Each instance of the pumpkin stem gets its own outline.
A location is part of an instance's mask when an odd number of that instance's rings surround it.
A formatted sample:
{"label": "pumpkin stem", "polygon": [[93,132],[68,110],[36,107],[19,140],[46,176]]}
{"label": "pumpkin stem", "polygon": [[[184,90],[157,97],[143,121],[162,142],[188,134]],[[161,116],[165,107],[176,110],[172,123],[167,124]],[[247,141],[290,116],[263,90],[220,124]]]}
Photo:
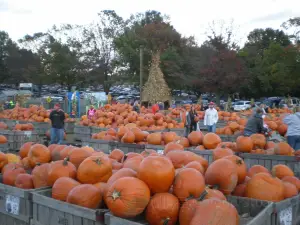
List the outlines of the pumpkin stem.
{"label": "pumpkin stem", "polygon": [[168,224],[170,220],[170,218],[166,218],[163,223],[163,225],[168,225]]}
{"label": "pumpkin stem", "polygon": [[114,190],[111,196],[113,200],[115,200],[119,198],[120,198],[120,192],[116,191],[117,190]]}
{"label": "pumpkin stem", "polygon": [[42,164],[40,162],[36,162],[36,166],[40,166]]}
{"label": "pumpkin stem", "polygon": [[201,201],[205,199],[205,198],[208,194],[209,193],[205,190],[204,190],[199,197],[198,199],[197,197],[197,201]]}
{"label": "pumpkin stem", "polygon": [[69,157],[65,157],[67,158],[64,158],[63,163],[64,166],[67,166],[68,165]]}
{"label": "pumpkin stem", "polygon": [[94,161],[95,163],[99,165],[101,164],[101,160],[98,158],[95,160]]}
{"label": "pumpkin stem", "polygon": [[243,161],[239,159],[237,159],[236,162],[236,164],[241,165],[243,164]]}

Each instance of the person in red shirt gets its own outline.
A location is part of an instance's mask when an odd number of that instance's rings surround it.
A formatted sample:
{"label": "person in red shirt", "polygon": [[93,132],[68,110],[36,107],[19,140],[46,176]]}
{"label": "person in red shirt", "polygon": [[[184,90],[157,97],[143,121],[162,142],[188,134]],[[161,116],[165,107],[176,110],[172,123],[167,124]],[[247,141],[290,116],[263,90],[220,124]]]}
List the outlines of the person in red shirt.
{"label": "person in red shirt", "polygon": [[159,111],[159,107],[157,103],[153,105],[152,106],[152,113],[154,114],[158,112]]}
{"label": "person in red shirt", "polygon": [[96,111],[93,105],[91,105],[89,110],[87,112],[88,119],[90,119],[95,115]]}

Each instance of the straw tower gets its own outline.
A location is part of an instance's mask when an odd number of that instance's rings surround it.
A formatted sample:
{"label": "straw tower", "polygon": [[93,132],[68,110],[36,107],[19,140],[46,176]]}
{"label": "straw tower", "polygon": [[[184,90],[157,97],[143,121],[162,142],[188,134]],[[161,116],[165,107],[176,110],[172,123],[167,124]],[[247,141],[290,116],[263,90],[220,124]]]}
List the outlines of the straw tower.
{"label": "straw tower", "polygon": [[169,101],[170,104],[171,98],[170,89],[164,79],[164,76],[161,70],[160,65],[160,53],[158,50],[152,57],[152,61],[149,73],[148,81],[145,84],[142,94],[142,101],[144,102],[148,102],[152,104],[156,103],[157,102],[164,102]]}

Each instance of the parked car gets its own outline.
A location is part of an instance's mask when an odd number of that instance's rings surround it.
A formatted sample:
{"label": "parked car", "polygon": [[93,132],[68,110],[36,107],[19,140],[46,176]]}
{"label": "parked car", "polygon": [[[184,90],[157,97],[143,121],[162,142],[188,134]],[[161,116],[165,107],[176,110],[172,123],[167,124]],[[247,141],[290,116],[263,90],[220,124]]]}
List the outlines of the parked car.
{"label": "parked car", "polygon": [[239,101],[235,103],[234,106],[234,111],[241,111],[246,110],[251,108],[251,102],[249,101]]}
{"label": "parked car", "polygon": [[[291,98],[290,107],[292,107],[299,106],[300,104],[300,100],[297,98]],[[288,107],[288,105],[284,99],[282,99],[279,104],[279,107],[283,108],[284,107]]]}

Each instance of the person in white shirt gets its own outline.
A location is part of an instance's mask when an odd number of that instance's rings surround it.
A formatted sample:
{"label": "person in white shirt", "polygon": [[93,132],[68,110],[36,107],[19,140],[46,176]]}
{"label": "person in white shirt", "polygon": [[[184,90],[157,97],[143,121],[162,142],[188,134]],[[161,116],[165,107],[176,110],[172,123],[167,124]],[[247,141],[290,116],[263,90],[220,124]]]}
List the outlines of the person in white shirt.
{"label": "person in white shirt", "polygon": [[216,124],[218,121],[218,113],[216,109],[214,108],[215,104],[212,102],[209,103],[209,107],[205,112],[204,121],[204,125],[207,126],[208,130],[208,132],[212,132],[215,133],[216,131]]}

